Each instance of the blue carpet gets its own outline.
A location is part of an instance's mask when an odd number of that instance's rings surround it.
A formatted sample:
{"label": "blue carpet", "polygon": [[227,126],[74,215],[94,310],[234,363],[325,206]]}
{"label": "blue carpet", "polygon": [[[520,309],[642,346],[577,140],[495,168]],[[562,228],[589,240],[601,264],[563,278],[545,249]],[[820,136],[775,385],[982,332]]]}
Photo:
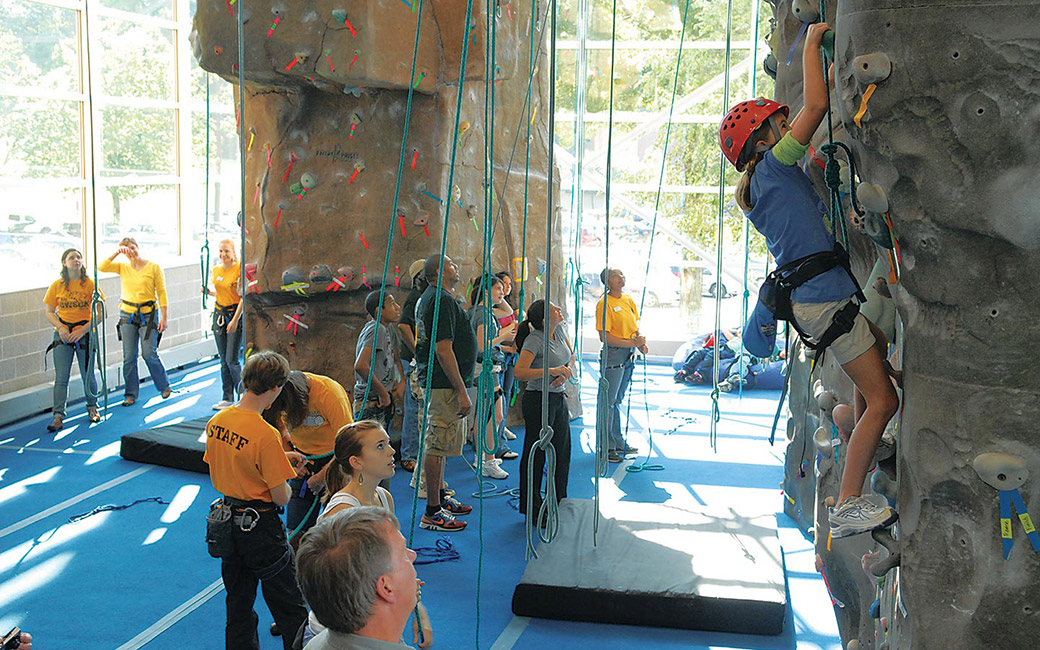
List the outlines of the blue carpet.
{"label": "blue carpet", "polygon": [[[79,403],[71,406],[66,428],[54,435],[45,430],[50,416],[38,416],[0,429],[0,606],[0,629],[18,625],[34,634],[41,648],[119,648],[208,588],[219,576],[219,564],[205,552],[203,521],[209,502],[217,496],[205,475],[127,462],[117,456],[122,433],[212,414],[209,406],[220,399],[219,369],[214,363],[171,374],[175,394],[162,401],[150,384],[143,386],[137,406],[120,408],[116,393],[106,422],[88,425]],[[470,495],[478,489],[472,472],[463,459],[450,459],[445,475],[462,500],[475,506],[466,531],[449,536],[462,560],[418,567],[435,630],[435,648],[573,648],[657,648],[840,649],[832,608],[819,575],[814,572],[812,546],[783,514],[778,487],[782,477],[782,448],[767,445],[777,393],[757,391],[722,397],[717,453],[707,445],[711,404],[707,389],[674,385],[669,367],[650,365],[644,382],[640,368],[632,387],[629,440],[647,454],[647,424],[654,432],[650,462],[666,465],[663,471],[631,473],[613,464],[611,477],[600,480],[600,498],[692,506],[748,500],[776,512],[788,575],[789,613],[784,633],[777,638],[513,618],[508,603],[525,566],[524,521],[505,495],[481,500]],[[145,645],[149,648],[223,648],[224,603],[222,590]],[[592,450],[596,375],[586,364],[581,388],[586,417],[572,423],[574,453],[569,487],[571,497],[592,498]],[[408,486],[410,475],[400,470],[391,485],[406,538],[411,527],[412,499]],[[150,497],[163,497],[170,506],[150,502],[68,523],[69,518],[105,504],[119,505]],[[272,618],[258,596],[261,648],[281,648],[281,643],[266,632]],[[413,547],[433,546],[444,534],[415,528]],[[518,461],[505,462],[510,478],[495,483],[495,488],[516,488],[519,478]],[[84,498],[84,492],[111,485]]]}

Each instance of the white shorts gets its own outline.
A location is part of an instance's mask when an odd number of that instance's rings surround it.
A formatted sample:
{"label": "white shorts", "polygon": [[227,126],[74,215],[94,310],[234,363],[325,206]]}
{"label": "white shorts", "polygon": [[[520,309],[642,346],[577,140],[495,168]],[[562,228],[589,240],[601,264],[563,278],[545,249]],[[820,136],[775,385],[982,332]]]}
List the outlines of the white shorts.
{"label": "white shorts", "polygon": [[[853,299],[849,298],[839,301],[816,303],[792,303],[792,308],[799,327],[809,335],[813,343],[817,343],[832,322],[834,315]],[[862,313],[858,313],[849,332],[840,336],[827,348],[842,365],[854,360],[866,352],[875,344],[876,340],[866,318]]]}

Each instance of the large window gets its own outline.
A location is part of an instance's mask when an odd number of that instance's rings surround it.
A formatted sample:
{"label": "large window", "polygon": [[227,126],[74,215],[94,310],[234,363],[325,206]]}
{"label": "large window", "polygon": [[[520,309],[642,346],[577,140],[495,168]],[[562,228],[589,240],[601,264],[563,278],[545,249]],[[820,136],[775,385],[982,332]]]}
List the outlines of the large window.
{"label": "large window", "polygon": [[[188,41],[195,2],[167,0],[0,0],[0,112],[5,126],[0,133],[0,261],[7,279],[3,290],[10,291],[46,285],[58,269],[61,251],[72,246],[91,256],[96,226],[98,253],[107,257],[122,236],[135,236],[150,258],[169,264],[182,255],[194,259],[206,234],[206,213],[210,212],[210,237],[227,236],[234,231],[240,183],[231,85],[198,69]],[[210,154],[205,149],[207,115],[210,123]],[[206,193],[207,167],[210,191]]]}
{"label": "large window", "polygon": [[[723,96],[726,67],[726,2],[691,0],[682,38],[684,0],[619,0],[613,76],[611,72],[611,2],[603,0],[570,0],[561,18],[558,54],[556,140],[563,181],[562,200],[570,269],[577,268],[585,283],[581,330],[587,338],[595,338],[594,305],[603,288],[598,277],[607,260],[605,187],[611,83],[613,79],[613,122],[611,152],[610,266],[622,268],[627,278],[626,292],[644,305],[640,330],[651,339],[681,341],[714,326],[714,295],[722,294],[723,326],[739,325],[743,284],[745,219],[733,203],[731,187],[725,191],[722,244],[724,260],[721,278],[716,265],[720,178],[717,126],[726,108]],[[762,70],[761,61],[768,51],[770,6],[757,0],[737,0],[734,4],[730,65],[730,105],[753,94],[772,96],[772,82]],[[752,232],[748,280],[753,285],[765,266],[762,240]],[[661,170],[681,36],[682,52],[662,181]],[[648,247],[657,204],[657,227],[652,256]],[[734,186],[738,175],[730,169],[724,185]],[[579,178],[577,162],[579,152],[583,161]]]}

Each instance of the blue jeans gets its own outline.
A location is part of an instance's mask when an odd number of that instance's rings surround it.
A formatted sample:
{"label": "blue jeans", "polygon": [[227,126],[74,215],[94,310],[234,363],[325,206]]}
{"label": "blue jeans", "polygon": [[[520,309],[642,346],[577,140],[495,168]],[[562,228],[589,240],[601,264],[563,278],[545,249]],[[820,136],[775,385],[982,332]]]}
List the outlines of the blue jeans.
{"label": "blue jeans", "polygon": [[625,447],[626,443],[621,431],[620,416],[620,410],[627,394],[634,368],[634,363],[631,349],[608,346],[606,354],[606,367],[603,371],[603,376],[608,382],[607,396],[609,401],[610,418],[609,445],[609,450],[619,450]]}
{"label": "blue jeans", "polygon": [[224,327],[218,327],[214,329],[214,337],[220,362],[223,396],[224,401],[233,401],[236,393],[239,389],[241,373],[241,367],[239,359],[239,353],[241,345],[242,333],[241,322],[238,327],[229,335]]}
{"label": "blue jeans", "polygon": [[[119,326],[122,341],[123,357],[123,374],[125,385],[125,396],[136,399],[139,393],[140,382],[137,362],[138,354],[138,341],[140,341],[140,350],[156,388],[161,392],[166,392],[170,387],[165,369],[157,353],[156,344],[158,337],[158,332],[154,330],[149,331],[137,323],[125,323]],[[147,338],[143,337],[145,332],[149,332]]]}
{"label": "blue jeans", "polygon": [[403,409],[403,421],[401,441],[401,460],[417,461],[419,449],[418,434],[420,411],[421,406],[414,396],[411,389],[412,380],[410,374],[406,374],[407,381]]}
{"label": "blue jeans", "polygon": [[[53,392],[53,413],[62,416],[66,415],[66,404],[73,357],[77,359],[85,393],[87,406],[96,407],[98,402],[97,398],[98,388],[94,375],[93,358],[84,347],[90,337],[89,333],[80,340],[79,347],[60,343],[53,351],[55,378]],[[55,331],[54,342],[60,342],[60,336]]]}

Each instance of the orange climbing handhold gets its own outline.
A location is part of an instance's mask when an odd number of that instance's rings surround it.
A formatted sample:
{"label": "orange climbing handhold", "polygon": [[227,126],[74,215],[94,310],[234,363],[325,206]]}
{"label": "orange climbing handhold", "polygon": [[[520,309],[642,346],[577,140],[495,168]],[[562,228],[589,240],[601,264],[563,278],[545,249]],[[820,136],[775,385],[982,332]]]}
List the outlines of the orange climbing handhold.
{"label": "orange climbing handhold", "polygon": [[862,127],[862,119],[865,115],[867,110],[869,101],[877,87],[877,85],[871,82],[867,87],[863,94],[861,104],[853,119],[857,127]]}

